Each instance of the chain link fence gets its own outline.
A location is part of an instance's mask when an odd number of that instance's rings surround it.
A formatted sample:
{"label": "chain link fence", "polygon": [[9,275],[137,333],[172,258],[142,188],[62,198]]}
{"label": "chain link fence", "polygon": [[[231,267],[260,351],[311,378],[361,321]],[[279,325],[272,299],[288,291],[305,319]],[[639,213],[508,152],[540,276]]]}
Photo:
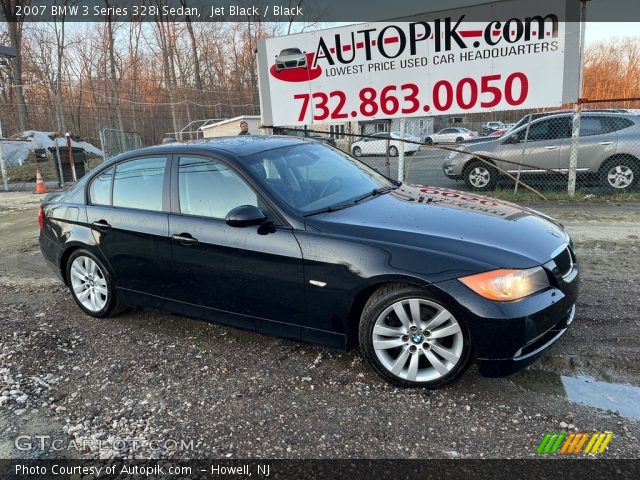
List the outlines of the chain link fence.
{"label": "chain link fence", "polygon": [[140,148],[142,147],[142,139],[139,133],[112,129],[102,129],[100,133],[100,139],[105,161],[121,153]]}
{"label": "chain link fence", "polygon": [[81,139],[73,140],[70,155],[66,139],[62,137],[55,138],[51,133],[37,132],[31,137],[18,140],[6,139],[1,140],[4,163],[2,189],[6,186],[7,190],[26,191],[34,189],[37,177],[37,171],[39,171],[47,189],[54,189],[81,178],[88,172],[108,159],[124,152],[142,147],[142,140],[140,134],[133,132],[128,132],[112,129],[103,129],[100,133],[101,150],[89,143]]}
{"label": "chain link fence", "polygon": [[[305,129],[284,127],[274,128],[274,133],[310,137],[332,145],[355,157],[389,177],[417,184],[497,194],[507,192],[514,194],[525,190],[544,199],[550,195],[556,198],[569,197],[572,189],[589,194],[615,194],[637,190],[640,177],[640,110],[625,108],[588,109],[581,106],[577,109],[532,112],[511,123],[500,121],[500,113],[492,113],[493,120],[465,122],[456,117],[437,117],[371,122],[351,122],[335,125],[312,125]],[[577,119],[579,126],[578,135],[574,136],[574,123]]]}

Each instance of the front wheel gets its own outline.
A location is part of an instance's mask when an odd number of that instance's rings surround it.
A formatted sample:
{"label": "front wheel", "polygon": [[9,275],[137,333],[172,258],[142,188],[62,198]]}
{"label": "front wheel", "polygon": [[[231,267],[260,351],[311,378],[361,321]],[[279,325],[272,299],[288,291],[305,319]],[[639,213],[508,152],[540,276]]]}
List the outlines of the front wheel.
{"label": "front wheel", "polygon": [[484,191],[492,189],[496,185],[497,179],[497,171],[487,164],[478,160],[473,160],[465,167],[463,176],[466,185],[470,188],[475,190]]}
{"label": "front wheel", "polygon": [[398,149],[394,146],[390,146],[389,150],[389,154],[391,157],[395,157],[398,156]]}
{"label": "front wheel", "polygon": [[425,140],[425,143],[428,145],[432,145],[434,143],[432,138],[431,137],[427,137]]}
{"label": "front wheel", "polygon": [[359,339],[363,354],[376,372],[393,384],[402,387],[438,388],[454,381],[463,373],[469,364],[471,343],[468,330],[441,301],[434,299],[421,289],[410,286],[390,285],[381,288],[374,293],[365,306],[360,320]]}
{"label": "front wheel", "polygon": [[362,155],[362,151],[360,147],[354,147],[353,150],[353,155],[356,157],[361,157]]}
{"label": "front wheel", "polygon": [[637,183],[640,176],[640,169],[637,162],[626,158],[621,158],[609,161],[601,171],[601,182],[604,187],[611,191],[618,192],[626,191],[630,189]]}
{"label": "front wheel", "polygon": [[78,250],[72,253],[67,263],[67,276],[69,288],[74,299],[80,308],[86,313],[95,317],[105,317],[114,315],[123,309],[117,298],[113,280],[107,269],[99,259],[87,250]]}
{"label": "front wheel", "polygon": [[464,139],[463,137],[459,137],[457,138],[456,139],[456,143],[461,143],[465,140]]}

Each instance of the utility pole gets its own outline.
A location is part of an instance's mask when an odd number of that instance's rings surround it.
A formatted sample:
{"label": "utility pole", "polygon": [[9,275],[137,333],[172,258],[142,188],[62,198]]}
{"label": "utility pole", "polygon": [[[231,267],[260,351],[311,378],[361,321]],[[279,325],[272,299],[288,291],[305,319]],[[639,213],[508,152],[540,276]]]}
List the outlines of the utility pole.
{"label": "utility pole", "polygon": [[574,110],[572,122],[572,133],[570,151],[570,158],[568,180],[568,191],[569,197],[574,197],[576,184],[580,128],[581,122],[582,106],[581,99],[583,83],[584,51],[586,11],[586,4],[587,0],[581,0],[580,11],[580,34],[579,57],[578,100],[574,106]]}
{"label": "utility pole", "polygon": [[3,182],[4,191],[8,191],[8,183],[6,165],[5,166],[4,155],[2,137],[3,137],[2,132],[2,125],[0,119],[0,168],[2,176]]}

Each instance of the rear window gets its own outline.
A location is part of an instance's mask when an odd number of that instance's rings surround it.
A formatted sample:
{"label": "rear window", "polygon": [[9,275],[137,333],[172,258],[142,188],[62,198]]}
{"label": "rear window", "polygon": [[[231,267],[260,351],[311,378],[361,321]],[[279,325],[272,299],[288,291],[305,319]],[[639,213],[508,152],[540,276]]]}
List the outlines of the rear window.
{"label": "rear window", "polygon": [[98,205],[111,205],[111,183],[113,175],[113,168],[110,168],[96,177],[91,184],[89,194],[90,203]]}
{"label": "rear window", "polygon": [[608,117],[611,125],[611,131],[616,131],[624,129],[634,125],[634,122],[627,118],[621,117]]}

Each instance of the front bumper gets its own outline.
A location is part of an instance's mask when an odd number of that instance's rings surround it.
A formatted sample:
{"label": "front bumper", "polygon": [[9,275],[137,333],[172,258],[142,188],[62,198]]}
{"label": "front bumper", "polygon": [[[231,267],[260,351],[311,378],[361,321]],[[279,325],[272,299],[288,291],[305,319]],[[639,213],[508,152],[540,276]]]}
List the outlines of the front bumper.
{"label": "front bumper", "polygon": [[443,167],[443,172],[445,176],[451,179],[458,180],[462,178],[462,175],[455,173],[454,169],[454,165],[449,165],[445,164]]}
{"label": "front bumper", "polygon": [[457,280],[445,282],[437,285],[460,305],[455,317],[463,321],[469,328],[474,353],[481,375],[495,377],[509,375],[518,371],[534,362],[538,358],[562,336],[573,321],[575,314],[575,305],[579,291],[579,271],[577,263],[573,266],[572,272],[564,277],[558,275],[554,263],[544,265],[553,283],[550,288],[517,301],[509,302],[493,302],[477,295]]}
{"label": "front bumper", "polygon": [[565,333],[575,317],[575,306],[574,304],[565,317],[550,329],[539,337],[529,341],[526,345],[519,349],[512,358],[504,359],[489,359],[477,358],[477,362],[480,373],[484,376],[491,377],[497,377],[506,376],[517,372],[533,363]]}

